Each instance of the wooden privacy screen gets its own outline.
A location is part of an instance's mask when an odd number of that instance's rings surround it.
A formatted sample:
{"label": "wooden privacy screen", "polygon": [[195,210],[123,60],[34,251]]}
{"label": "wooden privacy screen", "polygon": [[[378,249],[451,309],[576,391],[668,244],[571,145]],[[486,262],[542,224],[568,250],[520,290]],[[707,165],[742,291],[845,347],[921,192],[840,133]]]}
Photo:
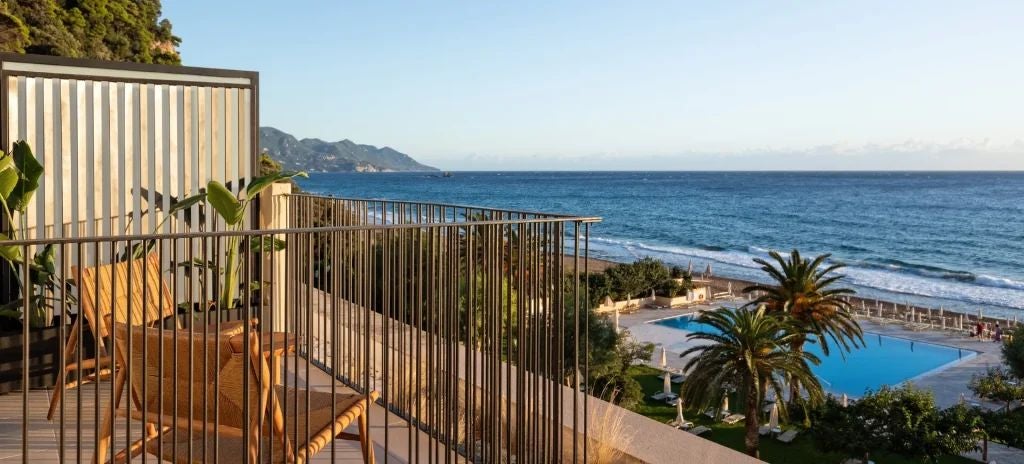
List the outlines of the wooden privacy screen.
{"label": "wooden privacy screen", "polygon": [[[197,207],[170,220],[163,219],[173,200],[196,193],[211,179],[221,181],[236,193],[242,189],[258,164],[258,74],[254,72],[110,62],[0,53],[0,147],[9,151],[14,141],[27,140],[46,172],[23,221],[27,239],[129,235],[218,229],[216,214],[200,215]],[[57,252],[58,270],[72,266],[96,266],[109,262],[115,250],[104,242]],[[163,269],[171,269],[169,259],[164,257]],[[7,279],[0,276],[0,287],[6,287]],[[183,240],[174,245],[183,253]]]}
{"label": "wooden privacy screen", "polygon": [[188,225],[173,220],[156,230],[172,198],[197,192],[210,178],[222,181],[237,192],[251,175],[258,151],[257,74],[252,72],[80,60],[40,56],[0,54],[2,133],[0,144],[6,151],[17,140],[27,140],[46,171],[26,222],[30,238],[100,236],[188,230]]}

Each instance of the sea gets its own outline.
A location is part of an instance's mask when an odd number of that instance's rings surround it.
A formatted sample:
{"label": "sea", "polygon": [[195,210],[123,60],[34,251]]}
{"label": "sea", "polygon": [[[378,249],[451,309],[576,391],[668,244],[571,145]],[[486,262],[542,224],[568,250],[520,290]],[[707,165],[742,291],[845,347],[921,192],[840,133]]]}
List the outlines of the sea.
{"label": "sea", "polygon": [[844,283],[864,297],[954,311],[1024,319],[1024,172],[454,172],[449,178],[437,173],[316,173],[299,182],[301,188],[314,193],[352,197],[443,202],[603,217],[603,221],[591,227],[590,256],[616,261],[629,261],[648,256],[703,272],[710,265],[715,275],[763,282],[765,278],[753,258],[765,258],[770,250],[787,252],[795,248],[807,256],[830,253],[832,262],[843,262]]}

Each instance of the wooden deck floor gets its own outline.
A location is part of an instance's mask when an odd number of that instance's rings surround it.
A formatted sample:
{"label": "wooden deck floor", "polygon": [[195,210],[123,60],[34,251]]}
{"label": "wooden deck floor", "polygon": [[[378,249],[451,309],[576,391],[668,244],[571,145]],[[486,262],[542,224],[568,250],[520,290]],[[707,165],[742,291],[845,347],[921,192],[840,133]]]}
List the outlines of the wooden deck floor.
{"label": "wooden deck floor", "polygon": [[[28,392],[27,436],[28,440],[28,463],[92,462],[97,433],[97,414],[107,410],[112,388],[110,381],[103,381],[67,391],[62,424],[59,410],[53,421],[47,421],[46,416],[52,390],[33,390]],[[409,435],[408,424],[396,416],[385,413],[384,409],[375,405],[370,412],[370,435],[375,444],[377,462],[384,462],[386,453],[388,462],[419,462],[421,459],[410,459],[405,437]],[[15,392],[0,396],[0,463],[24,462],[23,447],[23,393]],[[333,457],[330,445],[313,457],[313,463],[360,463],[362,460],[357,441],[335,440]],[[136,420],[130,431],[124,418],[115,422],[114,445],[117,449],[125,448],[129,432],[133,441],[141,436],[141,426]],[[332,379],[321,370],[310,371],[310,389],[330,391]],[[160,462],[153,455],[137,457],[134,462]],[[427,436],[413,430],[412,434],[422,440],[429,440]],[[383,446],[385,434],[389,434],[388,449]],[[300,384],[306,386],[305,379],[300,377]],[[354,425],[346,431],[356,432]]]}

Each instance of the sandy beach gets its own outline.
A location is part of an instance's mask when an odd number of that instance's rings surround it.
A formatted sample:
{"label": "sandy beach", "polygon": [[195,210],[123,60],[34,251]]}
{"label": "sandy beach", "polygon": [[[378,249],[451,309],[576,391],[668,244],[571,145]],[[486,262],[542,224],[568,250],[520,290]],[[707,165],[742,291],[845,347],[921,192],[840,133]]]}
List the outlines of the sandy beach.
{"label": "sandy beach", "polygon": [[[925,324],[929,324],[936,329],[942,329],[942,319],[946,320],[946,329],[952,329],[960,325],[959,317],[963,315],[962,327],[964,331],[972,329],[978,321],[978,314],[962,313],[947,309],[934,308],[897,302],[852,296],[848,299],[856,312],[868,313],[875,318],[881,310],[882,318]],[[718,276],[710,276],[712,293],[728,292],[731,288],[732,294],[738,297],[743,295],[742,290],[754,284],[752,281]],[[586,265],[588,272],[601,272],[620,263],[591,257],[587,264],[582,257],[579,264],[581,273]],[[993,317],[983,314],[981,321],[990,326],[998,324],[1004,328],[1013,328],[1024,321]],[[564,264],[567,269],[571,269],[573,264],[572,257],[566,257]]]}

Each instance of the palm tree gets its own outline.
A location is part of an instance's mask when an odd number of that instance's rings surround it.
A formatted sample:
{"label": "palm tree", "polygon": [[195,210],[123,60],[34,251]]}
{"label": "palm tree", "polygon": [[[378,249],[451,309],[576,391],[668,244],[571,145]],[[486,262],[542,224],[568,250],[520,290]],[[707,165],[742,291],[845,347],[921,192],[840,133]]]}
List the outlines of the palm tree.
{"label": "palm tree", "polygon": [[[766,392],[774,391],[776,398],[781,398],[785,387],[783,379],[788,378],[799,381],[806,391],[807,399],[815,404],[825,397],[820,384],[808,364],[819,364],[820,360],[811,353],[794,351],[789,348],[799,332],[793,330],[792,321],[768,315],[763,307],[753,310],[748,308],[730,309],[724,308],[717,311],[704,312],[696,319],[701,323],[710,326],[710,330],[690,334],[688,339],[711,342],[685,350],[680,356],[685,357],[695,354],[685,365],[688,377],[682,388],[682,397],[690,404],[703,408],[721,404],[723,392],[729,388],[736,388],[745,395],[745,444],[747,453],[755,457],[759,457],[759,414]],[[785,414],[785,402],[779,401],[780,413]]]}
{"label": "palm tree", "polygon": [[[813,337],[821,347],[824,355],[828,356],[832,345],[838,345],[846,352],[863,344],[863,331],[851,314],[851,306],[843,297],[856,293],[852,289],[835,286],[845,276],[834,272],[846,266],[840,263],[825,265],[831,254],[820,255],[812,259],[803,258],[795,248],[787,259],[774,250],[769,253],[775,264],[759,258],[753,260],[775,281],[772,285],[755,284],[744,289],[743,293],[762,292],[761,296],[749,303],[750,306],[764,306],[769,312],[786,315],[793,320],[798,332],[791,341],[791,349],[801,353],[809,337]],[[796,398],[800,385],[794,381],[791,385],[791,398]]]}

